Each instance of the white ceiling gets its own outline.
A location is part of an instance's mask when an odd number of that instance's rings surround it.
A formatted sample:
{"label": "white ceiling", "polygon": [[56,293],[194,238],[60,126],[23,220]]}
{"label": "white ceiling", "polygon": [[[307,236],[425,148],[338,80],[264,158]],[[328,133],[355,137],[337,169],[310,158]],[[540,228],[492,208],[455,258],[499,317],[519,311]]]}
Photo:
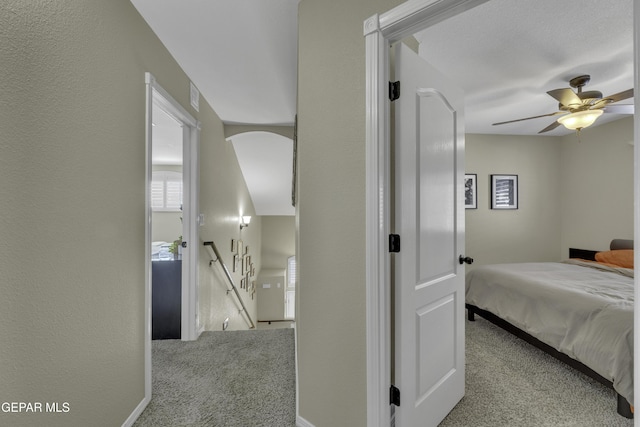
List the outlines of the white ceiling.
{"label": "white ceiling", "polygon": [[[130,0],[225,124],[293,125],[296,111],[297,65],[297,0]],[[267,132],[253,132],[248,134],[233,136],[232,141],[257,215],[295,215],[291,202],[292,164],[292,141]]]}
{"label": "white ceiling", "polygon": [[152,111],[153,124],[152,128],[152,165],[182,165],[183,161],[182,128],[180,124],[163,110],[154,104]]}
{"label": "white ceiling", "polygon": [[[455,79],[465,91],[466,129],[468,133],[534,135],[554,121],[552,117],[542,118],[506,125],[492,127],[492,123],[556,112],[559,103],[545,93],[550,90],[569,87],[569,79],[584,74],[591,74],[591,81],[584,90],[599,90],[606,96],[633,88],[633,0],[531,0],[527,1],[493,0],[417,34],[421,54],[447,75]],[[561,126],[543,135],[560,135],[572,132]],[[596,124],[623,117],[618,115],[602,115]],[[633,103],[632,98],[619,104]]]}
{"label": "white ceiling", "polygon": [[277,134],[266,132],[249,132],[236,135],[231,138],[246,184],[250,190],[253,203],[258,215],[295,215],[295,210],[292,204],[291,192],[293,159],[292,140]]}
{"label": "white ceiling", "polygon": [[[585,90],[598,90],[607,96],[633,87],[633,0],[493,0],[417,34],[421,54],[444,73],[456,80],[465,91],[467,133],[534,135],[553,121],[552,116],[494,127],[492,123],[557,112],[558,103],[545,92],[553,89],[567,87],[570,78],[583,74],[591,74],[591,81]],[[296,110],[297,62],[297,0],[130,0],[139,11],[223,121],[230,124],[293,124]],[[267,138],[267,134],[260,132],[233,141],[257,214],[288,215],[291,210],[290,202],[291,180],[277,177],[282,186],[279,196],[263,196],[263,183],[276,175],[271,172],[285,168],[290,174],[289,157],[270,167],[264,167],[265,158],[252,154],[269,150],[268,145],[282,143],[278,138]],[[623,117],[607,113],[599,118],[595,125]],[[270,198],[279,203],[281,210],[264,207],[263,201]],[[253,178],[246,178],[254,171],[260,171],[260,188],[254,187]],[[561,126],[543,135],[562,135],[570,132]],[[620,103],[633,103],[632,99]]]}
{"label": "white ceiling", "polygon": [[223,122],[279,125],[293,125],[296,109],[297,65],[297,7],[299,0],[130,0],[216,112]]}

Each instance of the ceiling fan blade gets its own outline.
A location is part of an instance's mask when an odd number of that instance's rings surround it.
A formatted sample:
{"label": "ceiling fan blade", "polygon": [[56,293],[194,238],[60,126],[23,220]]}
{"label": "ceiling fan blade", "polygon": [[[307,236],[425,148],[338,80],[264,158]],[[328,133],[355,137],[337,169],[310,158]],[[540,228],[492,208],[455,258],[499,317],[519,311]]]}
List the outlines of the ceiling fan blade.
{"label": "ceiling fan blade", "polygon": [[599,100],[591,105],[589,109],[593,109],[591,110],[597,109],[601,109],[613,102],[611,99],[607,98],[602,98],[604,99]]}
{"label": "ceiling fan blade", "polygon": [[572,107],[577,107],[582,105],[582,100],[576,95],[574,91],[568,88],[561,89],[556,89],[546,92],[555,99],[559,101],[563,106]]}
{"label": "ceiling fan blade", "polygon": [[633,88],[607,97],[605,97],[591,105],[590,109],[597,109],[605,107],[609,104],[633,97],[634,96],[634,92]]}
{"label": "ceiling fan blade", "polygon": [[542,130],[537,133],[539,134],[544,133],[552,130],[561,125],[560,124],[558,121],[554,121],[554,122]]}
{"label": "ceiling fan blade", "polygon": [[604,113],[617,114],[634,114],[634,105],[632,104],[629,105],[625,104],[618,104],[616,105],[611,105],[607,106],[603,109]]}
{"label": "ceiling fan blade", "polygon": [[610,99],[611,101],[609,102],[616,102],[633,97],[634,95],[634,89],[632,88],[606,97],[605,99]]}
{"label": "ceiling fan blade", "polygon": [[567,112],[558,111],[558,112],[535,116],[519,119],[501,122],[495,123],[492,124],[495,125],[499,125],[517,122],[527,120],[544,117],[547,117],[557,115],[566,114]]}

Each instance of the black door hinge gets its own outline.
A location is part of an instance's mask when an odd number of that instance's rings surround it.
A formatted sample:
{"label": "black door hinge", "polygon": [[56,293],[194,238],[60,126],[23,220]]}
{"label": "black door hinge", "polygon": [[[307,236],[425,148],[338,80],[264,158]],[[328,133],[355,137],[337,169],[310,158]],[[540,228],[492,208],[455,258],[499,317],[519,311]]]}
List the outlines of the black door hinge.
{"label": "black door hinge", "polygon": [[389,237],[389,252],[396,253],[400,252],[400,236],[397,234],[390,234]]}
{"label": "black door hinge", "polygon": [[182,241],[181,244],[181,245],[183,248],[187,248],[187,243],[186,241]]}
{"label": "black door hinge", "polygon": [[389,82],[389,97],[391,101],[394,101],[400,98],[400,81],[395,81],[397,82]]}
{"label": "black door hinge", "polygon": [[390,404],[392,404],[396,406],[400,406],[400,390],[396,387],[393,385],[391,385],[390,390]]}

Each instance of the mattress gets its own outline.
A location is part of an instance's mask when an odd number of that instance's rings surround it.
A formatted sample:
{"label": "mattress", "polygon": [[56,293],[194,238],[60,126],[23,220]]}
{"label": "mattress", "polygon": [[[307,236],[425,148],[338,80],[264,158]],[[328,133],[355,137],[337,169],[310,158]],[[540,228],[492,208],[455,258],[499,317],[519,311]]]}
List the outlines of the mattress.
{"label": "mattress", "polygon": [[567,260],[563,262],[499,264],[478,267],[468,272],[466,278],[466,302],[496,315],[559,351],[582,363],[613,383],[613,388],[633,406],[633,343],[634,287],[633,270],[578,260]]}

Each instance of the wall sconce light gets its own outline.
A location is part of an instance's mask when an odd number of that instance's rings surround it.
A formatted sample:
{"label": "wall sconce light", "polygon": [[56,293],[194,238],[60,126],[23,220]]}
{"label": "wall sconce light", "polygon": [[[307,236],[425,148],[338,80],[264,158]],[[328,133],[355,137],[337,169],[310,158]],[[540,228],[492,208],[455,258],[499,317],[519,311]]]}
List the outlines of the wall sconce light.
{"label": "wall sconce light", "polygon": [[249,226],[251,220],[251,216],[243,216],[241,217],[240,230],[241,230],[244,228]]}

